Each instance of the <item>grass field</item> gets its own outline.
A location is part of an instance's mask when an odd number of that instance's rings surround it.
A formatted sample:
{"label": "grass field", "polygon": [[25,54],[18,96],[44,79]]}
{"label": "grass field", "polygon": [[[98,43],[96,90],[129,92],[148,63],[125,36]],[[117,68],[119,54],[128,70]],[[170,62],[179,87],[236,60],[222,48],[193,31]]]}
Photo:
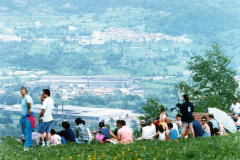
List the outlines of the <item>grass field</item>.
{"label": "grass field", "polygon": [[240,133],[233,134],[229,134],[228,136],[217,136],[209,138],[205,138],[187,139],[177,141],[170,141],[164,142],[155,140],[151,141],[140,141],[132,143],[127,145],[117,144],[118,145],[93,143],[88,145],[86,144],[73,144],[54,146],[47,148],[35,147],[31,150],[27,151],[23,151],[23,144],[15,141],[15,140],[9,137],[7,138],[2,138],[3,142],[0,145],[1,154],[0,155],[1,159],[27,159],[31,160],[40,159],[49,159],[53,160],[64,159],[78,159],[95,160],[93,159],[114,160],[126,159],[131,160],[149,160],[172,159],[198,159],[196,160],[205,159],[221,159],[234,160],[239,158],[239,151]]}

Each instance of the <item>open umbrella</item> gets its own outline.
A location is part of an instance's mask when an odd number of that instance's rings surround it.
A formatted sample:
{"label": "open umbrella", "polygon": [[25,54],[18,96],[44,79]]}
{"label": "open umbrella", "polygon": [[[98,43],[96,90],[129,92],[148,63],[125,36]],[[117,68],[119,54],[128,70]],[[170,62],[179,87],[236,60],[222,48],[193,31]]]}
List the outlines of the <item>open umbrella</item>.
{"label": "open umbrella", "polygon": [[215,119],[222,125],[229,131],[233,133],[236,131],[237,131],[236,125],[235,124],[231,117],[226,113],[216,108],[208,108],[208,112],[209,114],[213,114]]}

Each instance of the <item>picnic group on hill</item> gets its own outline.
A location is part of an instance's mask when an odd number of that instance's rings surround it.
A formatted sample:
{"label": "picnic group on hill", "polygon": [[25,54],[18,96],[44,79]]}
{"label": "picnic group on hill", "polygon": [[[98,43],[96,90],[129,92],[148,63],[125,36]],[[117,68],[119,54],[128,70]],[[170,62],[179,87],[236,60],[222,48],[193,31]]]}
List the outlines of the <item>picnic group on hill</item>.
{"label": "picnic group on hill", "polygon": [[[173,122],[172,118],[166,116],[164,107],[161,109],[160,114],[153,122],[150,117],[140,121],[141,130],[140,131],[141,134],[139,138],[135,139],[134,138],[132,129],[126,126],[126,122],[123,120],[116,120],[116,126],[117,126],[113,132],[108,128],[106,127],[104,122],[99,122],[99,128],[91,133],[89,128],[86,126],[85,121],[80,118],[75,119],[76,126],[72,130],[69,121],[62,121],[63,130],[57,132],[52,127],[53,116],[52,115],[52,110],[54,106],[54,102],[50,95],[50,90],[46,89],[42,90],[42,94],[40,99],[42,105],[40,114],[38,118],[39,124],[37,131],[35,133],[35,118],[33,110],[33,99],[28,95],[28,91],[26,87],[22,85],[20,92],[22,96],[21,109],[21,116],[20,123],[22,127],[24,146],[24,150],[28,150],[35,145],[48,146],[53,145],[66,144],[70,142],[74,143],[89,144],[92,139],[96,139],[100,143],[111,143],[115,144],[119,143],[126,144],[141,140],[145,140],[150,141],[155,139],[163,141],[167,141],[171,140],[176,141],[180,138],[186,138],[190,137],[194,138],[199,137],[209,137],[217,135],[227,135],[227,134],[223,126],[214,119],[214,115],[210,114],[201,118],[201,124],[199,121],[195,120],[193,115],[194,109],[193,103],[189,101],[189,97],[186,93],[183,97],[185,102],[181,104],[177,104],[181,114],[176,114],[176,122]],[[232,112],[233,119],[237,127],[240,128],[240,120],[239,116],[240,112],[240,106],[236,99],[235,99],[230,109]]]}

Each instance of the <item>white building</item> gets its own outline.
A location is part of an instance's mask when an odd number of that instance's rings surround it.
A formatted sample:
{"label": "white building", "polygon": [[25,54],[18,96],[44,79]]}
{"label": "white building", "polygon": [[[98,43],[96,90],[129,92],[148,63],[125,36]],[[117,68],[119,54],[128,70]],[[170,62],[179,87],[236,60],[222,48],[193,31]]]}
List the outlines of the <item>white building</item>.
{"label": "white building", "polygon": [[[53,110],[53,116],[55,120],[67,119],[69,121],[73,121],[77,118],[79,117],[87,122],[92,123],[97,123],[101,121],[107,122],[111,119],[116,120],[120,119],[124,119],[132,116],[133,114],[131,110],[110,109],[108,108],[92,108],[84,107],[72,106],[68,106],[64,105],[63,108],[60,104],[60,106],[54,107]],[[1,104],[0,109],[3,112],[11,112],[20,115],[21,111],[21,105],[2,105]],[[33,107],[33,111],[36,113],[40,113],[41,109],[41,105],[36,103]]]}
{"label": "white building", "polygon": [[129,95],[130,94],[129,90],[128,90],[124,88],[120,88],[122,89],[118,89],[121,94],[124,95]]}

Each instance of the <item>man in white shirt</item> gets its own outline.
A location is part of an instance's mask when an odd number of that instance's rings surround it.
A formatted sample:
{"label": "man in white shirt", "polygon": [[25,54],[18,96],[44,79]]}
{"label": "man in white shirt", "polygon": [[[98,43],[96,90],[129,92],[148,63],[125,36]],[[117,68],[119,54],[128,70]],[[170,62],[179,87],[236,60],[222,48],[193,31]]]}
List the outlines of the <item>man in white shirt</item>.
{"label": "man in white shirt", "polygon": [[[155,126],[150,119],[146,119],[146,126],[142,128],[142,139],[147,140],[152,140],[156,133]],[[152,126],[154,126],[154,130],[153,127]]]}
{"label": "man in white shirt", "polygon": [[232,111],[232,118],[235,114],[236,115],[240,113],[240,105],[238,102],[237,104],[237,99],[234,99],[233,101],[233,105],[232,103],[230,110]]}
{"label": "man in white shirt", "polygon": [[[45,146],[44,138],[45,138],[44,132],[46,132],[47,140],[47,144],[45,145],[49,146],[51,141],[51,136],[50,131],[52,127],[52,121],[53,119],[52,114],[52,110],[54,106],[54,102],[50,96],[50,90],[48,89],[44,89],[42,95],[40,99],[42,103],[41,112],[38,120],[40,123],[38,130],[38,132],[42,134],[41,138],[42,144],[42,146]],[[45,97],[45,101],[44,99]]]}
{"label": "man in white shirt", "polygon": [[[171,123],[173,124],[173,130],[174,128],[177,132],[179,138],[179,135],[180,137],[177,124],[172,122],[172,119],[169,117],[167,117],[166,120],[166,124]],[[167,126],[166,129],[168,135],[169,133],[168,134],[169,130]]]}

